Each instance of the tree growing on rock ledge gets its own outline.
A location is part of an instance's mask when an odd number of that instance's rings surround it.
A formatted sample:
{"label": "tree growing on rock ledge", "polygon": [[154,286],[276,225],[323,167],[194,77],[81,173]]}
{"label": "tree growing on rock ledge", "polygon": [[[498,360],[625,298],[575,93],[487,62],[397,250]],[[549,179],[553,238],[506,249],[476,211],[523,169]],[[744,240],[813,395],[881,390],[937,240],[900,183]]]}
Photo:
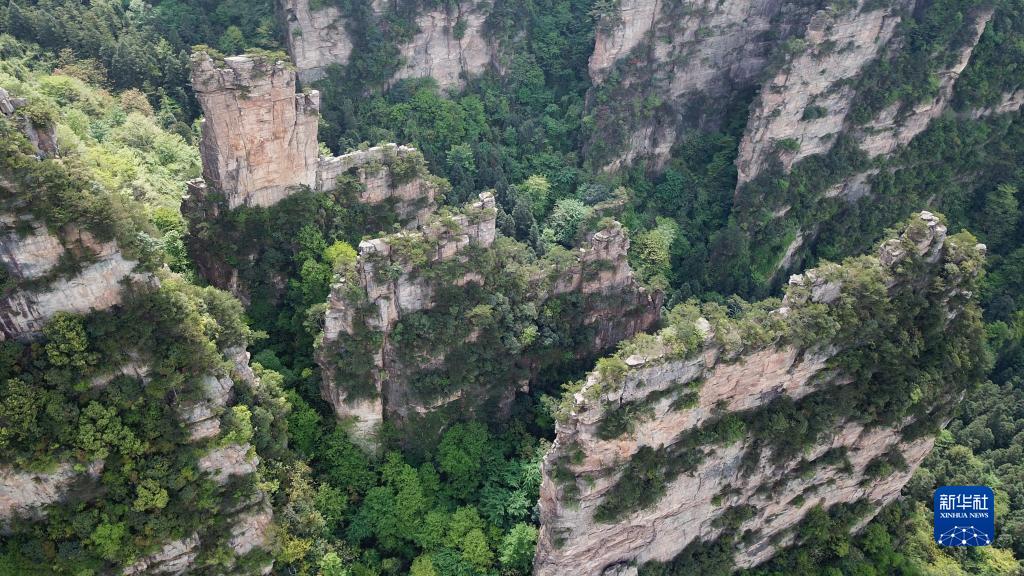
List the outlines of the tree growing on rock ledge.
{"label": "tree growing on rock ledge", "polygon": [[935,434],[947,422],[964,391],[979,381],[988,369],[979,309],[974,299],[986,249],[967,232],[948,237],[942,217],[923,211],[878,246],[876,254],[823,265],[791,278],[785,297],[751,304],[736,300],[728,307],[690,302],[673,309],[661,333],[632,339],[581,382],[570,384],[557,410],[557,439],[544,461],[540,502],[541,524],[535,574],[637,574],[679,557],[694,574],[699,557],[726,566],[750,567],[769,559],[777,549],[799,541],[797,526],[810,511],[850,505],[849,529],[861,528],[883,506],[893,500],[932,447]]}

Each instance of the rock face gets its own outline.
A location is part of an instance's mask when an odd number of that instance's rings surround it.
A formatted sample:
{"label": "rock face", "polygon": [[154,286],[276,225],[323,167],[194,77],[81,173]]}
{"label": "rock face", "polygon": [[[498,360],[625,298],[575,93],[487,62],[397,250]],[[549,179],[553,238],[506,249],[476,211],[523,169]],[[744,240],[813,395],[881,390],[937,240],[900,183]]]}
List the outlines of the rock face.
{"label": "rock face", "polygon": [[[586,302],[584,324],[596,328],[591,350],[597,352],[608,348],[623,340],[648,329],[658,323],[662,301],[662,294],[641,289],[628,262],[629,239],[624,228],[616,221],[611,227],[595,232],[578,251],[578,261],[568,270],[562,273],[553,287],[551,295],[576,293],[581,294]],[[602,301],[602,297],[611,298],[611,301]]]}
{"label": "rock face", "polygon": [[[779,284],[784,277],[782,273],[799,264],[808,252],[814,252],[819,231],[830,224],[814,214],[835,213],[838,220],[847,215],[846,205],[871,194],[876,175],[899,170],[899,153],[940,116],[950,112],[957,79],[968,63],[995,9],[982,5],[965,12],[965,18],[953,41],[931,57],[937,64],[935,93],[918,102],[900,99],[872,113],[880,97],[872,73],[889,64],[896,70],[910,40],[904,37],[906,27],[899,25],[899,19],[929,7],[907,1],[882,6],[867,1],[840,13],[831,8],[817,12],[780,70],[768,81],[754,101],[736,161],[738,178],[735,199],[736,214],[749,225],[755,243],[774,243],[784,229],[793,235],[788,245],[774,247],[775,273],[768,283]],[[760,195],[763,190],[773,190],[773,181],[805,166],[810,168],[798,178],[807,178],[807,174],[828,174],[817,181],[818,189],[802,191],[797,198],[776,190],[771,201]],[[961,112],[961,116],[974,118],[1018,110],[1023,100],[1011,92],[999,103],[986,109]],[[772,212],[772,222],[759,221],[765,210]],[[882,161],[890,162],[884,169],[878,167]],[[823,210],[810,209],[819,203]]]}
{"label": "rock face", "polygon": [[56,128],[53,124],[38,125],[25,116],[18,114],[17,110],[28,104],[27,99],[11,97],[7,90],[0,88],[0,113],[4,116],[13,117],[36,151],[38,158],[54,157],[58,154],[56,132]]}
{"label": "rock face", "polygon": [[[598,123],[590,149],[598,161],[609,170],[621,168],[639,158],[649,158],[655,167],[662,164],[679,135],[689,130],[717,125],[728,108],[726,104],[737,94],[755,87],[774,50],[804,26],[815,10],[814,3],[784,3],[773,0],[709,0],[685,5],[652,0],[626,0],[600,20],[595,35],[595,48],[589,64],[590,74],[598,92],[609,91],[610,104],[596,104],[591,111]],[[607,149],[601,144],[614,134],[614,148]],[[603,86],[614,71],[617,78],[615,85]],[[644,101],[644,111],[634,107],[632,102]]]}
{"label": "rock face", "polygon": [[[442,89],[461,88],[468,77],[480,74],[490,65],[495,56],[493,44],[484,36],[484,24],[487,14],[482,6],[472,2],[460,2],[417,13],[415,17],[416,32],[411,40],[398,46],[403,63],[395,75],[394,80],[405,78],[432,77]],[[300,80],[305,84],[324,78],[328,66],[334,64],[344,66],[348,63],[353,51],[353,36],[347,27],[363,25],[349,20],[333,5],[325,1],[311,8],[309,0],[278,0],[279,11],[288,26],[287,45],[298,70]],[[383,12],[397,8],[376,0],[372,5],[371,25],[383,27],[387,24],[380,17]]]}
{"label": "rock face", "polygon": [[[322,395],[334,408],[338,418],[352,418],[355,422],[355,438],[368,438],[384,419],[384,402],[382,391],[387,375],[397,360],[388,342],[389,333],[404,315],[431,308],[433,304],[433,284],[421,275],[423,269],[457,257],[468,246],[486,250],[496,238],[496,214],[494,196],[488,192],[480,195],[479,201],[467,207],[463,213],[446,221],[437,220],[417,232],[408,232],[360,242],[358,260],[353,274],[340,274],[332,286],[324,322],[324,335],[318,359],[324,375],[321,388]],[[371,353],[374,363],[373,380],[374,394],[350,399],[349,391],[338,385],[334,377],[336,362],[345,361],[334,354],[340,338],[357,336],[363,329],[380,334],[379,347]],[[409,247],[413,243],[425,249],[425,260],[417,265],[411,260]],[[463,282],[479,281],[474,276],[467,274]]]}
{"label": "rock face", "polygon": [[304,85],[323,78],[329,65],[347,63],[353,47],[351,40],[345,27],[346,23],[337,6],[327,5],[311,11],[309,0],[279,0],[278,9],[287,27],[286,41],[288,50],[297,69],[298,78]]}
{"label": "rock face", "polygon": [[[777,548],[793,542],[793,529],[810,509],[865,500],[870,504],[869,517],[894,498],[932,447],[934,436],[910,432],[914,418],[910,414],[879,422],[853,411],[824,426],[802,448],[788,452],[757,431],[759,415],[784,414],[786,405],[801,410],[857,397],[855,389],[869,384],[842,368],[847,346],[844,330],[855,339],[862,328],[840,327],[833,339],[789,339],[785,334],[809,318],[848,306],[866,270],[877,275],[880,291],[891,296],[925,293],[930,305],[946,309],[935,321],[952,331],[968,302],[985,247],[960,237],[947,239],[944,226],[930,213],[920,213],[900,236],[883,244],[875,258],[821,268],[793,278],[783,306],[766,314],[763,322],[793,322],[767,344],[743,345],[742,327],[684,312],[656,337],[638,340],[621,351],[618,372],[600,364],[576,393],[567,397],[556,427],[557,438],[544,461],[540,501],[541,531],[535,565],[536,575],[634,574],[638,563],[669,561],[689,545],[726,539],[738,567],[751,567],[769,558]],[[932,421],[944,422],[960,391],[946,388],[915,409]],[[723,440],[723,422],[743,422],[738,432]],[[640,494],[638,503],[628,505],[628,485]],[[901,264],[912,261],[922,266],[910,273]],[[774,441],[793,444],[795,436]],[[885,462],[895,463],[882,473]]]}
{"label": "rock face", "polygon": [[968,25],[967,39],[957,52],[952,62],[939,70],[938,92],[935,97],[913,106],[910,111],[903,111],[905,102],[897,102],[882,111],[858,132],[859,146],[871,157],[891,153],[898,148],[906,145],[915,137],[926,129],[931,121],[943,114],[948,108],[952,100],[954,85],[960,74],[966,67],[977,43],[994,13],[994,6],[980,8]]}
{"label": "rock face", "polygon": [[755,100],[737,159],[738,180],[741,184],[751,180],[768,164],[769,157],[778,154],[786,169],[801,158],[827,152],[842,129],[853,101],[854,89],[849,85],[866,64],[874,59],[892,37],[907,2],[879,6],[875,3],[860,2],[857,6],[838,13],[832,8],[819,11],[813,16],[804,35],[804,47],[778,73],[763,86],[759,98]]}
{"label": "rock face", "polygon": [[320,159],[315,187],[319,191],[331,191],[338,187],[338,178],[347,174],[355,177],[362,185],[354,200],[367,205],[391,204],[405,226],[414,227],[426,223],[435,210],[439,190],[435,179],[427,178],[418,167],[415,174],[409,177],[400,176],[395,167],[399,164],[422,166],[423,161],[421,153],[412,147],[388,143],[363,150],[359,150],[336,157],[324,157]]}
{"label": "rock face", "polygon": [[193,55],[191,76],[193,87],[204,112],[200,147],[205,181],[224,195],[231,209],[241,205],[271,206],[299,186],[311,186],[315,183],[318,158],[317,128],[319,104],[319,92],[297,93],[295,71],[283,62],[272,63],[263,58],[246,56],[227,57],[221,66],[203,52]]}
{"label": "rock face", "polygon": [[48,472],[32,472],[18,470],[0,465],[0,523],[14,516],[34,516],[40,514],[40,509],[48,504],[59,501],[72,486],[86,477],[96,478],[102,470],[104,462],[94,462],[82,470],[77,470],[69,463],[60,463],[55,470]]}
{"label": "rock face", "polygon": [[[22,285],[22,289],[10,291],[0,298],[0,340],[11,338],[28,338],[38,333],[44,324],[58,312],[87,313],[93,310],[104,310],[121,303],[123,282],[130,281],[145,283],[156,282],[152,275],[133,273],[137,263],[124,257],[115,242],[99,242],[87,231],[69,227],[56,236],[40,223],[4,212],[0,217],[0,227],[4,231],[0,239],[0,257],[9,277]],[[82,262],[81,268],[73,273],[63,273],[56,268],[65,258]]]}
{"label": "rock face", "polygon": [[[404,63],[395,76],[395,80],[406,78],[431,77],[444,89],[462,87],[466,78],[478,75],[485,71],[494,57],[493,45],[484,37],[484,25],[487,15],[476,2],[467,1],[455,4],[450,10],[434,10],[423,12],[416,17],[416,25],[419,30],[410,43],[399,46]],[[461,37],[456,37],[455,29],[462,27]]]}
{"label": "rock face", "polygon": [[[412,366],[392,337],[398,325],[410,314],[435,308],[435,291],[449,286],[482,285],[489,281],[473,267],[472,255],[485,253],[496,238],[494,199],[488,192],[458,215],[437,218],[418,232],[408,232],[361,242],[357,264],[351,272],[338,274],[328,302],[322,343],[317,355],[323,374],[322,395],[335,409],[337,417],[353,421],[353,437],[372,449],[374,434],[382,421],[403,422],[410,418],[427,416],[445,407],[459,405],[466,414],[492,401],[505,406],[521,386],[529,387],[529,379],[486,390],[462,387],[437,397],[424,398],[413,390],[411,383],[418,373],[443,367],[452,351],[450,345]],[[567,267],[556,271],[541,269],[529,282],[536,292],[531,301],[539,309],[548,299],[570,294],[583,301],[576,323],[593,330],[593,339],[588,341],[587,352],[596,353],[655,324],[660,317],[661,295],[639,287],[627,262],[628,238],[619,224],[592,234]],[[373,363],[364,376],[372,381],[372,388],[355,390],[351,375],[343,382],[336,377],[340,364]],[[453,278],[442,281],[429,272],[453,261],[462,266]],[[471,331],[462,345],[477,346],[479,333]],[[528,366],[531,359],[524,357],[517,360]]]}

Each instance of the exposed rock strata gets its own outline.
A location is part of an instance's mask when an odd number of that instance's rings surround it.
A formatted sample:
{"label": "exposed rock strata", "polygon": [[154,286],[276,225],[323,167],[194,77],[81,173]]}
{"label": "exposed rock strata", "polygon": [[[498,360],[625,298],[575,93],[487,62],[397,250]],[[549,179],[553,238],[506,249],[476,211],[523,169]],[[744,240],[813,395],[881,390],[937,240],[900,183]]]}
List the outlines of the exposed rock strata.
{"label": "exposed rock strata", "polygon": [[[758,439],[747,434],[731,444],[692,447],[705,455],[693,469],[670,476],[658,501],[609,523],[596,520],[595,513],[625,473],[626,465],[640,450],[669,451],[689,433],[730,413],[755,411],[782,397],[796,400],[830,387],[860,386],[830,361],[843,350],[827,340],[803,348],[782,342],[745,352],[727,332],[719,333],[705,318],[698,318],[691,327],[705,342],[681,358],[674,347],[682,327],[670,326],[655,339],[633,347],[625,359],[626,373],[612,385],[596,370],[570,401],[570,412],[556,424],[557,439],[544,460],[540,501],[541,531],[535,566],[537,576],[633,574],[639,563],[670,560],[691,542],[711,542],[724,533],[718,519],[728,510],[743,506],[752,512],[731,534],[749,534],[734,543],[735,565],[748,568],[769,558],[778,547],[792,542],[791,530],[810,509],[867,500],[876,510],[894,499],[933,445],[933,436],[902,437],[905,420],[895,425],[874,425],[848,418],[836,423],[799,455],[779,461],[770,450],[756,449]],[[890,291],[917,290],[931,281],[928,275],[960,266],[964,247],[949,248],[945,227],[927,211],[910,224],[901,237],[882,243],[875,260]],[[792,289],[774,316],[789,317],[808,306],[840,306],[846,297],[838,264],[791,278]],[[948,308],[945,318],[957,317],[975,272],[965,265],[965,274],[947,278],[938,304]],[[648,410],[631,412],[632,427],[617,435],[602,433],[602,424],[617,408],[645,404]],[[872,465],[895,454],[906,461],[907,467],[882,478],[873,478]],[[909,277],[900,264],[912,258],[925,264]],[[977,245],[973,253],[982,255],[985,247]]]}
{"label": "exposed rock strata", "polygon": [[[413,232],[361,242],[356,275],[340,275],[333,286],[325,318],[323,341],[317,357],[323,372],[322,395],[334,408],[339,418],[353,419],[353,436],[371,448],[374,430],[385,420],[403,421],[411,416],[425,415],[455,404],[470,412],[500,393],[499,406],[508,403],[523,383],[512,383],[498,391],[458,390],[425,400],[410,390],[409,381],[415,371],[440,368],[447,360],[444,352],[416,366],[405,366],[391,341],[391,333],[405,315],[434,308],[434,281],[423,275],[424,270],[453,259],[467,260],[462,254],[470,247],[485,251],[495,239],[494,199],[486,192],[479,201],[451,220],[437,219],[415,237],[430,246],[425,264],[411,265],[404,251]],[[627,262],[628,239],[623,228],[617,224],[597,232],[577,251],[575,260],[563,271],[541,270],[543,276],[558,275],[549,283],[542,277],[530,279],[536,290],[536,306],[541,306],[547,299],[566,294],[579,294],[582,298],[580,325],[594,329],[588,352],[600,352],[658,322],[662,296],[639,287]],[[367,333],[376,334],[372,353],[374,394],[352,394],[345,384],[335,381],[335,366],[351,357],[337,348],[368,337]],[[452,281],[457,285],[482,284],[486,279],[471,268]],[[479,334],[471,332],[464,345],[472,346]]]}
{"label": "exposed rock strata", "polygon": [[[608,170],[620,169],[640,158],[649,158],[655,167],[661,166],[680,135],[695,129],[717,126],[736,95],[755,87],[775,50],[790,37],[801,31],[817,7],[813,4],[782,3],[771,0],[710,0],[684,5],[651,0],[625,0],[599,22],[589,69],[595,85],[604,84],[619,64],[623,68],[616,72],[617,83],[608,99],[611,104],[592,102],[593,113],[598,122],[590,148],[601,147],[611,134],[617,134],[614,149],[604,151],[599,159]],[[633,104],[644,100],[644,109]],[[627,108],[615,103],[630,103]]]}
{"label": "exposed rock strata", "polygon": [[[484,26],[487,14],[473,0],[456,3],[450,10],[434,10],[423,12],[416,17],[417,33],[409,43],[399,46],[404,64],[395,75],[395,79],[427,77],[433,78],[442,89],[463,87],[466,78],[478,75],[485,71],[494,57],[493,45],[484,36]],[[454,32],[456,26],[463,26],[462,38],[456,38]]]}
{"label": "exposed rock strata", "polygon": [[329,4],[315,10],[311,10],[309,0],[279,0],[278,8],[287,28],[286,36],[287,48],[297,69],[298,78],[304,85],[323,78],[329,65],[347,63],[353,48],[352,42],[346,29],[346,22],[338,7]]}
{"label": "exposed rock strata", "polygon": [[55,470],[48,472],[35,472],[19,470],[4,466],[0,467],[0,521],[9,519],[13,516],[39,516],[42,508],[62,499],[67,491],[77,482],[86,477],[97,478],[103,469],[103,462],[94,462],[80,470],[70,463],[65,462],[57,465]]}
{"label": "exposed rock strata", "polygon": [[225,196],[229,207],[272,205],[300,186],[312,186],[315,181],[318,158],[317,130],[319,103],[319,92],[297,93],[295,72],[290,65],[280,62],[272,63],[261,57],[239,56],[227,57],[220,66],[204,52],[193,54],[191,77],[194,90],[204,112],[200,145],[204,180]]}
{"label": "exposed rock strata", "polygon": [[196,533],[186,538],[169,542],[157,552],[140,559],[123,570],[122,575],[127,576],[133,576],[139,574],[161,574],[178,576],[189,571],[198,556],[200,540]]}
{"label": "exposed rock strata", "polygon": [[[359,245],[359,256],[355,278],[337,277],[330,294],[324,322],[324,335],[318,359],[323,370],[322,395],[334,408],[338,418],[352,418],[355,422],[355,438],[369,438],[384,418],[384,404],[381,392],[390,365],[395,361],[393,352],[388,349],[387,336],[403,315],[433,307],[433,286],[395,245],[401,246],[410,241],[428,244],[431,248],[425,265],[429,266],[457,257],[460,252],[471,245],[481,249],[487,249],[496,237],[496,214],[494,196],[488,192],[480,195],[480,200],[469,207],[466,211],[447,222],[436,221],[419,232],[411,232],[364,241]],[[362,319],[367,329],[382,334],[380,348],[374,354],[375,371],[374,376],[376,393],[370,398],[349,399],[347,391],[335,383],[333,373],[335,362],[345,360],[333,357],[335,342],[343,335],[351,337],[359,332],[356,315],[364,307],[370,311]],[[396,268],[402,271],[397,277],[390,276],[388,271]],[[477,281],[472,276],[464,281]]]}
{"label": "exposed rock strata", "polygon": [[[422,11],[415,16],[416,33],[409,42],[398,45],[403,64],[396,73],[394,79],[432,77],[442,89],[461,88],[466,78],[480,74],[490,65],[495,56],[494,45],[485,36],[484,25],[487,13],[481,5],[466,1]],[[327,2],[313,8],[308,0],[278,0],[278,7],[287,27],[287,46],[303,83],[313,82],[325,77],[328,65],[347,65],[352,55],[354,42],[348,27],[363,25],[349,20],[337,7]],[[375,26],[385,26],[380,16],[384,11],[394,9],[382,0],[374,0],[371,18]]]}
{"label": "exposed rock strata", "polygon": [[[7,213],[0,213],[0,260],[9,278],[18,284],[18,288],[9,290],[0,297],[0,340],[11,338],[28,338],[38,334],[44,324],[58,312],[88,313],[93,310],[104,310],[121,303],[123,283],[130,281],[145,283],[155,282],[153,275],[134,272],[137,262],[125,258],[115,242],[100,242],[87,231],[70,226],[56,235],[39,222]],[[71,271],[58,270],[58,266],[66,261],[80,262],[79,269]]]}
{"label": "exposed rock strata", "polygon": [[[801,158],[827,152],[844,126],[855,93],[849,82],[860,73],[865,64],[873,60],[892,37],[906,3],[898,3],[866,9],[867,2],[861,2],[855,7],[838,13],[832,8],[817,12],[811,20],[804,35],[805,46],[773,78],[766,82],[754,104],[737,158],[738,179],[741,184],[753,179],[769,163],[769,158],[778,154],[786,170]],[[796,149],[787,150],[781,147],[783,143],[791,143]]]}

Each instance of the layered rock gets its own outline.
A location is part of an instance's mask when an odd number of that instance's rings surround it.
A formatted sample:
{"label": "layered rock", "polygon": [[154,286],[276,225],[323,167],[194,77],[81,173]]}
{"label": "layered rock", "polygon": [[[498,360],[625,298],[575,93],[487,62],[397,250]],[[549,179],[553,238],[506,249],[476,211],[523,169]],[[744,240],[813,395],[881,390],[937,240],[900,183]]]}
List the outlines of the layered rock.
{"label": "layered rock", "polygon": [[[55,234],[29,217],[0,212],[0,257],[9,277],[19,288],[5,292],[0,299],[0,340],[11,338],[29,338],[39,333],[45,323],[59,312],[86,313],[95,310],[104,310],[120,304],[125,282],[151,283],[156,281],[153,275],[133,272],[138,263],[125,258],[115,242],[99,242],[90,232],[71,226]],[[60,264],[78,262],[77,270],[62,270]]]}
{"label": "layered rock", "polygon": [[[402,62],[393,79],[432,77],[442,89],[463,87],[466,78],[480,74],[490,65],[495,55],[493,44],[484,35],[484,25],[487,14],[481,5],[471,2],[461,2],[416,13],[414,21],[416,32],[412,39],[398,46]],[[375,0],[368,15],[369,23],[352,21],[330,2],[318,2],[311,6],[309,0],[278,0],[278,9],[287,26],[287,46],[303,83],[313,82],[324,77],[330,65],[348,65],[355,41],[349,27],[368,25],[386,27],[381,14],[396,8],[381,1]]]}
{"label": "layered rock", "polygon": [[346,29],[346,21],[337,6],[328,4],[311,10],[310,0],[278,0],[278,11],[287,26],[286,40],[288,51],[296,67],[299,79],[304,85],[323,78],[329,65],[347,63],[353,48],[353,44]]}
{"label": "layered rock", "polygon": [[422,154],[413,147],[388,143],[362,150],[358,150],[336,157],[322,157],[319,163],[315,186],[315,190],[328,192],[338,188],[340,176],[351,175],[362,184],[354,200],[360,203],[374,206],[388,204],[394,209],[400,221],[407,227],[415,227],[426,223],[435,210],[439,189],[436,179],[428,177],[423,168]]}
{"label": "layered rock", "polygon": [[[882,7],[866,2],[847,12],[820,11],[811,21],[801,40],[801,50],[789,58],[781,71],[763,87],[754,103],[736,160],[738,176],[735,201],[741,218],[751,221],[761,218],[763,209],[771,209],[775,231],[767,234],[778,235],[778,228],[788,228],[793,236],[788,246],[778,246],[774,282],[782,281],[781,273],[798,264],[806,252],[813,249],[821,222],[808,220],[811,204],[830,201],[843,214],[841,200],[852,203],[872,193],[872,183],[881,163],[895,156],[936,119],[950,111],[957,79],[966,66],[993,13],[992,6],[982,6],[967,12],[956,45],[933,57],[938,63],[935,95],[917,103],[898,99],[864,122],[865,93],[873,95],[872,68],[900,58],[908,42],[897,23],[913,6],[905,2]],[[772,187],[768,180],[753,182],[762,174],[769,180],[798,167],[804,159],[824,163],[811,165],[811,174],[825,174],[819,189],[801,192],[802,197],[778,196],[771,202],[758,196],[760,190]],[[964,116],[975,117],[1010,112],[1019,108],[1021,101],[1011,93],[991,108],[966,112]],[[765,224],[752,224],[756,242],[774,242],[758,230]],[[793,205],[800,205],[800,214],[788,213]],[[891,163],[886,172],[899,168]]]}
{"label": "layered rock", "polygon": [[969,63],[972,53],[994,12],[994,6],[980,7],[968,22],[967,38],[949,63],[938,70],[938,87],[936,96],[914,105],[910,110],[905,110],[907,102],[898,101],[882,110],[874,119],[859,130],[857,136],[859,146],[871,157],[892,153],[898,148],[904,146],[927,128],[930,122],[944,113],[951,103],[956,80]]}
{"label": "layered rock", "polygon": [[[493,197],[487,192],[460,215],[440,217],[418,233],[404,233],[362,242],[354,270],[338,275],[329,298],[322,343],[317,355],[323,373],[322,396],[333,406],[339,418],[353,421],[353,436],[365,446],[374,447],[374,432],[384,420],[400,425],[412,418],[425,418],[458,405],[460,414],[471,414],[488,405],[492,418],[499,418],[519,390],[527,391],[539,363],[526,352],[494,362],[519,366],[504,381],[462,382],[440,394],[430,395],[417,390],[413,381],[427,373],[448,374],[447,364],[458,351],[453,343],[442,343],[413,362],[419,351],[403,350],[393,337],[403,320],[416,313],[435,309],[437,291],[460,287],[470,294],[470,285],[486,288],[487,283],[516,282],[512,273],[482,264],[496,235]],[[565,297],[581,302],[573,317],[563,320],[591,334],[575,355],[596,354],[658,322],[662,295],[639,286],[627,261],[629,242],[623,228],[618,223],[593,233],[562,267],[548,263],[534,270],[528,279],[530,306],[539,309],[554,298]],[[475,347],[496,345],[481,343],[480,328],[462,330],[460,346]],[[373,366],[363,373],[338,377],[338,368],[368,362]],[[493,300],[477,295],[488,311]],[[450,272],[443,269],[455,263]]]}
{"label": "layered rock", "polygon": [[[659,320],[663,294],[656,291],[652,292],[640,287],[628,262],[629,238],[624,228],[617,221],[610,226],[595,232],[577,252],[577,260],[569,269],[561,272],[551,291],[552,296],[574,293],[581,294],[586,302],[583,324],[596,328],[590,350],[597,352],[610,348],[619,342],[654,326]],[[602,297],[610,297],[614,301],[602,301]]]}
{"label": "layered rock", "polygon": [[[541,529],[534,574],[634,574],[639,563],[670,561],[686,547],[723,541],[739,567],[754,566],[794,540],[795,528],[811,508],[863,502],[871,505],[867,517],[894,499],[934,444],[930,427],[914,426],[918,418],[941,426],[966,383],[959,373],[909,407],[888,417],[872,416],[852,405],[836,412],[828,405],[871,401],[873,381],[871,373],[853,371],[846,359],[870,325],[861,326],[848,311],[872,292],[876,298],[911,301],[920,297],[928,301],[902,322],[928,322],[952,332],[946,336],[980,345],[981,332],[967,327],[978,310],[970,300],[985,248],[965,235],[947,239],[945,227],[930,213],[920,213],[899,236],[882,244],[876,255],[795,275],[782,306],[744,324],[693,307],[672,312],[668,329],[624,346],[618,357],[600,364],[578,389],[565,398],[556,428],[557,438],[544,460],[540,502]],[[803,446],[798,433],[770,439],[772,413],[787,421],[798,416],[806,423],[824,418]],[[798,334],[813,324],[818,329],[834,322],[830,335]],[[899,362],[923,362],[924,355],[901,355]],[[875,335],[870,338],[900,340],[900,334]]]}
{"label": "layered rock", "polygon": [[[415,21],[418,31],[410,42],[399,47],[404,64],[395,75],[394,79],[428,77],[433,78],[441,89],[461,88],[467,78],[483,73],[495,57],[493,46],[484,35],[484,26],[487,15],[476,2],[465,1],[455,4],[450,9],[432,10],[418,14]],[[456,34],[456,29],[461,29],[461,34]]]}
{"label": "layered rock", "polygon": [[[589,69],[596,91],[611,90],[607,103],[594,102],[592,113],[598,122],[591,145],[592,153],[614,134],[614,148],[602,151],[597,159],[608,170],[618,169],[640,158],[648,158],[656,168],[663,163],[679,136],[691,130],[717,126],[729,108],[727,104],[740,94],[756,86],[773,52],[790,37],[802,29],[816,8],[815,3],[786,4],[772,0],[745,0],[705,1],[684,5],[651,0],[625,0],[599,21]],[[612,75],[616,78],[616,86],[601,88]],[[634,106],[643,99],[644,106]]]}
{"label": "layered rock", "polygon": [[28,471],[0,465],[0,523],[15,516],[30,517],[42,515],[44,506],[60,501],[75,484],[87,478],[96,479],[103,469],[103,462],[94,462],[79,469],[67,461],[57,465],[54,471]]}
{"label": "layered rock", "polygon": [[[407,232],[360,242],[354,273],[339,273],[331,289],[324,322],[324,332],[318,359],[323,372],[322,395],[333,406],[338,417],[354,419],[356,438],[369,438],[384,418],[384,401],[381,392],[388,374],[396,361],[394,351],[389,348],[388,335],[404,315],[431,308],[433,304],[434,283],[422,275],[424,269],[455,258],[468,247],[488,249],[496,237],[496,214],[494,196],[487,191],[461,214],[447,219],[438,219],[417,232]],[[335,352],[340,340],[357,337],[364,331],[379,334],[379,347],[372,352],[374,367],[372,374],[375,393],[351,399],[349,391],[335,381],[334,373],[337,362],[345,362]],[[468,272],[460,281],[473,282],[481,279]],[[413,258],[423,259],[414,263]]]}
{"label": "layered rock", "polygon": [[194,90],[204,112],[200,147],[205,181],[225,196],[229,208],[240,206],[271,206],[300,186],[313,186],[318,164],[317,130],[319,103],[319,92],[296,93],[296,75],[290,64],[270,61],[263,57],[233,56],[216,63],[204,52],[193,54],[191,77]]}
{"label": "layered rock", "polygon": [[786,169],[801,158],[827,152],[844,125],[856,91],[850,84],[868,62],[872,62],[893,36],[907,2],[896,2],[881,6],[873,2],[859,2],[855,7],[841,11],[831,8],[816,12],[808,25],[799,50],[775,76],[766,82],[754,104],[737,158],[738,180],[740,185],[753,179],[769,162],[769,157],[778,156]]}

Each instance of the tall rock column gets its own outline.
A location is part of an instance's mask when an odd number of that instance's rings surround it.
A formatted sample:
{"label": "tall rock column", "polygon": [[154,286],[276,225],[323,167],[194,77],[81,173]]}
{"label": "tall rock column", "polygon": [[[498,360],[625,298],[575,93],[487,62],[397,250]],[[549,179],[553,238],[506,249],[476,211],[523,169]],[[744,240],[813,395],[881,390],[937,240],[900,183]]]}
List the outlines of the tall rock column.
{"label": "tall rock column", "polygon": [[[793,277],[783,304],[755,304],[735,315],[716,305],[681,305],[668,314],[668,326],[655,336],[642,336],[621,346],[618,355],[599,361],[596,370],[567,393],[557,411],[556,440],[543,462],[539,507],[541,526],[534,573],[538,576],[636,574],[638,564],[671,561],[685,549],[714,548],[716,557],[729,556],[738,568],[757,565],[799,538],[798,524],[811,509],[850,505],[859,513],[850,528],[855,530],[896,497],[933,445],[935,432],[945,424],[964,389],[984,376],[983,362],[974,359],[952,368],[948,358],[981,358],[984,332],[972,297],[985,250],[967,232],[948,238],[939,218],[924,211],[911,219],[900,236],[881,243],[876,254],[824,266]],[[690,573],[702,574],[697,552],[685,564]]]}
{"label": "tall rock column", "polygon": [[319,103],[319,92],[296,93],[296,75],[290,64],[270,61],[260,56],[233,56],[216,63],[205,51],[192,56],[192,84],[204,112],[200,149],[203,165],[203,174],[206,184],[224,195],[231,209],[242,205],[271,206],[298,187],[315,185],[318,162],[317,134]]}

